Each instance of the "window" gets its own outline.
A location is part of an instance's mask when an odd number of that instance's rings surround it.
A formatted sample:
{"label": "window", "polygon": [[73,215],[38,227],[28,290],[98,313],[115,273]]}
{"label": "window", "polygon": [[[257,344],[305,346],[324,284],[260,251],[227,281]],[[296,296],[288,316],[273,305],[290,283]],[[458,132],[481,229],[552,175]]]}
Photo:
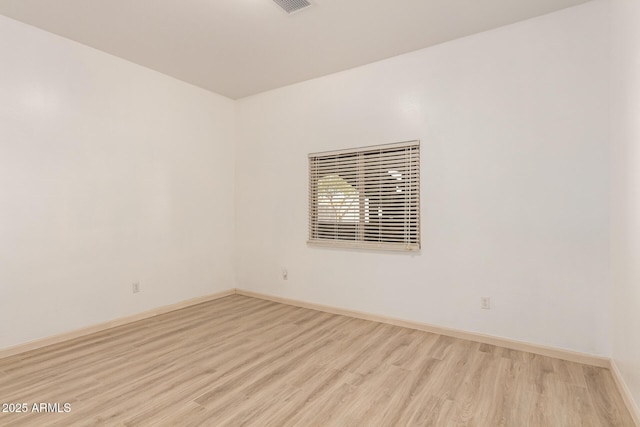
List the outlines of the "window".
{"label": "window", "polygon": [[419,140],[401,143],[347,150],[309,154],[309,244],[317,245],[396,250],[416,250],[420,248],[420,238],[419,167],[420,163]]}

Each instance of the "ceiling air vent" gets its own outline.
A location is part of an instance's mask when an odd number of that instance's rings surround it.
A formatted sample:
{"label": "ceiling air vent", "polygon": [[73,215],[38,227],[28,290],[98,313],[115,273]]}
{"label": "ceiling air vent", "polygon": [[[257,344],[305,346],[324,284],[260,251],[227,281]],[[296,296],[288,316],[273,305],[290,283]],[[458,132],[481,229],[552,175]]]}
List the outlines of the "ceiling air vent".
{"label": "ceiling air vent", "polygon": [[277,4],[285,11],[290,14],[311,6],[310,2],[306,0],[272,0]]}

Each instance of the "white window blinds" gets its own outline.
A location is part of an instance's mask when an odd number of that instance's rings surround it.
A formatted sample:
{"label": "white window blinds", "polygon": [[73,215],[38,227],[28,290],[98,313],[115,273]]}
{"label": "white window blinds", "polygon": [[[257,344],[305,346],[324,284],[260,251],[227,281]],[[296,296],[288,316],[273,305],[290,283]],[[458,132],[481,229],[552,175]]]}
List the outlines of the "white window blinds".
{"label": "white window blinds", "polygon": [[416,250],[420,248],[420,163],[419,140],[401,143],[330,152],[309,154],[309,244],[317,245],[396,250]]}

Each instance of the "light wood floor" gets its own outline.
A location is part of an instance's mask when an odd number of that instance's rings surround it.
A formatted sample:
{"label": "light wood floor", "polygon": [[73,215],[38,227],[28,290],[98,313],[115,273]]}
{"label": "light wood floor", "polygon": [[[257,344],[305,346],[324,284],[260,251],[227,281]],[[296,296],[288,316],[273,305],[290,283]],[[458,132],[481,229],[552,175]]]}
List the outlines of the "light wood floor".
{"label": "light wood floor", "polygon": [[71,403],[71,413],[0,414],[0,426],[90,425],[269,426],[424,426],[634,426],[608,370],[483,344],[235,295],[31,352],[0,360],[0,403]]}

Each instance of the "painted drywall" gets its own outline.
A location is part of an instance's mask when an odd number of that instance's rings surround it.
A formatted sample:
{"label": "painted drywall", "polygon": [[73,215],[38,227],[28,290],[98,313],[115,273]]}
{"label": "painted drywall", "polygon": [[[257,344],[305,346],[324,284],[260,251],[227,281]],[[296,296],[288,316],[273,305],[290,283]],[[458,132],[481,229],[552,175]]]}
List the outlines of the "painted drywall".
{"label": "painted drywall", "polygon": [[611,233],[612,275],[612,304],[613,322],[611,336],[613,343],[612,356],[635,400],[636,407],[640,408],[640,220],[640,2],[633,0],[611,0],[612,77],[611,84],[611,158],[612,162]]}
{"label": "painted drywall", "polygon": [[[608,27],[606,2],[591,2],[584,5],[337,74],[246,98],[238,102],[236,187],[237,287],[270,294],[600,355],[608,354],[609,217],[608,120]],[[422,252],[417,254],[328,249],[307,246],[307,153],[393,142],[421,139]],[[480,309],[480,298],[491,297],[491,310]],[[288,269],[288,281],[281,277],[281,268]]]}
{"label": "painted drywall", "polygon": [[[234,224],[233,200],[235,107],[232,101],[142,67],[0,16],[0,219],[0,349],[234,287],[233,254]],[[141,293],[132,294],[132,282],[140,282]]]}

